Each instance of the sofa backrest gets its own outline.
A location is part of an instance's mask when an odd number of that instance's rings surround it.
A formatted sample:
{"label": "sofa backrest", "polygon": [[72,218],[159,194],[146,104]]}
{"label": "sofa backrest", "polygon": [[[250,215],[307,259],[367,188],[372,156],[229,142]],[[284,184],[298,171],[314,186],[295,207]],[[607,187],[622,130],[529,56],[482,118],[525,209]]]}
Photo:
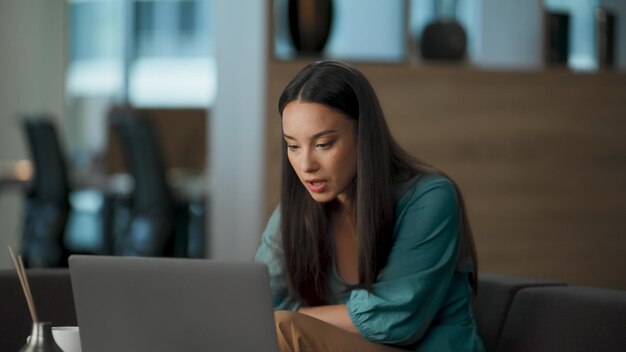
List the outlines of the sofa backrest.
{"label": "sofa backrest", "polygon": [[[527,351],[626,351],[626,292],[613,290],[565,285],[559,282],[491,274],[480,274],[478,293],[473,304],[478,328],[488,351],[506,352]],[[69,269],[36,269],[27,271],[40,321],[51,321],[54,326],[77,325]],[[17,276],[13,270],[0,270],[0,351],[18,351],[25,343],[31,329],[32,323]]]}
{"label": "sofa backrest", "polygon": [[478,290],[474,302],[474,312],[479,333],[482,338],[487,350],[491,352],[496,350],[501,331],[508,311],[516,295],[521,289],[529,287],[550,286],[565,285],[562,283],[539,279],[535,279],[494,274],[484,273],[480,273],[478,280]]}
{"label": "sofa backrest", "polygon": [[[40,321],[49,321],[55,326],[76,326],[77,322],[73,299],[71,281],[68,269],[35,269],[26,270],[38,316]],[[27,336],[31,333],[32,322],[22,290],[15,271],[11,270],[0,270],[0,351],[18,351],[25,345]]]}
{"label": "sofa backrest", "polygon": [[524,288],[518,292],[507,316],[498,344],[497,352],[531,351],[538,352],[566,351],[570,352],[583,351],[626,351],[626,292],[614,290],[575,286],[558,287]]}

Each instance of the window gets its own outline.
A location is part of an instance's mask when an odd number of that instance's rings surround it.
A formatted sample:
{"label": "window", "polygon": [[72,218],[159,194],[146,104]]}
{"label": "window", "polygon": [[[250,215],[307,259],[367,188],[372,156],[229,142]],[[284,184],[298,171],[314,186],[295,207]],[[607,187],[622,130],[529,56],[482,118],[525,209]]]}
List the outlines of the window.
{"label": "window", "polygon": [[213,103],[216,91],[216,72],[210,21],[211,17],[211,0],[68,0],[68,60],[66,76],[66,89],[68,100],[68,149],[73,163],[79,167],[90,167],[89,163],[98,162],[107,147],[107,114],[112,104],[128,103],[134,107],[185,108],[209,108]]}
{"label": "window", "polygon": [[67,78],[68,97],[109,97],[115,100],[126,101],[135,106],[147,106],[168,107],[172,106],[207,107],[211,105],[215,94],[215,74],[212,37],[210,31],[210,2],[206,0],[71,0],[69,4],[69,58]]}

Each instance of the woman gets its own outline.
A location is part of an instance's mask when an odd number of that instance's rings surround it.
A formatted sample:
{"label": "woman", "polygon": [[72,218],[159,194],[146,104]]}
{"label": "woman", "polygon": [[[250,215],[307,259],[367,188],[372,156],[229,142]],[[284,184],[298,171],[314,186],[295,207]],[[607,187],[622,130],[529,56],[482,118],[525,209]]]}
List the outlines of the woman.
{"label": "woman", "polygon": [[334,61],[323,61],[306,66],[289,84],[279,99],[279,112],[282,118],[283,139],[281,203],[268,222],[255,260],[268,264],[274,302],[277,333],[281,351],[391,351],[406,350],[433,351],[483,351],[471,309],[472,288],[476,285],[476,261],[473,241],[460,195],[454,183],[440,172],[412,158],[398,146],[391,136],[375,93],[366,78],[351,65]]}

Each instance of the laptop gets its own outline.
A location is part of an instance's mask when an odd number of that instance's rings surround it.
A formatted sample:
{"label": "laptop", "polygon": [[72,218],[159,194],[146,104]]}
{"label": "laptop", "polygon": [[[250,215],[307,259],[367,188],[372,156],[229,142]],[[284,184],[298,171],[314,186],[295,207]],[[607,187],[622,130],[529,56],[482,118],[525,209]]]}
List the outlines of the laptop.
{"label": "laptop", "polygon": [[151,258],[73,255],[69,259],[69,264],[75,304],[83,352],[187,351],[277,351],[273,312],[267,267],[262,263],[173,258]]}

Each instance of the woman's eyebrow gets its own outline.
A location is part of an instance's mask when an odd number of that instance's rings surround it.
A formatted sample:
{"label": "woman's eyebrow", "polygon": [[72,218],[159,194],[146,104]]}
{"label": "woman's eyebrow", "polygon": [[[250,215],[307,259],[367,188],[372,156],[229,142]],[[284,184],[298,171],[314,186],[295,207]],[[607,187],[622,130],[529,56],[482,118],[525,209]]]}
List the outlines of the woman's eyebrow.
{"label": "woman's eyebrow", "polygon": [[[336,133],[339,131],[332,129],[328,129],[330,130],[324,130],[316,133],[309,139],[313,140],[317,139],[323,136],[330,134]],[[287,134],[283,134],[283,136],[285,139],[296,140],[296,138],[288,135]]]}

